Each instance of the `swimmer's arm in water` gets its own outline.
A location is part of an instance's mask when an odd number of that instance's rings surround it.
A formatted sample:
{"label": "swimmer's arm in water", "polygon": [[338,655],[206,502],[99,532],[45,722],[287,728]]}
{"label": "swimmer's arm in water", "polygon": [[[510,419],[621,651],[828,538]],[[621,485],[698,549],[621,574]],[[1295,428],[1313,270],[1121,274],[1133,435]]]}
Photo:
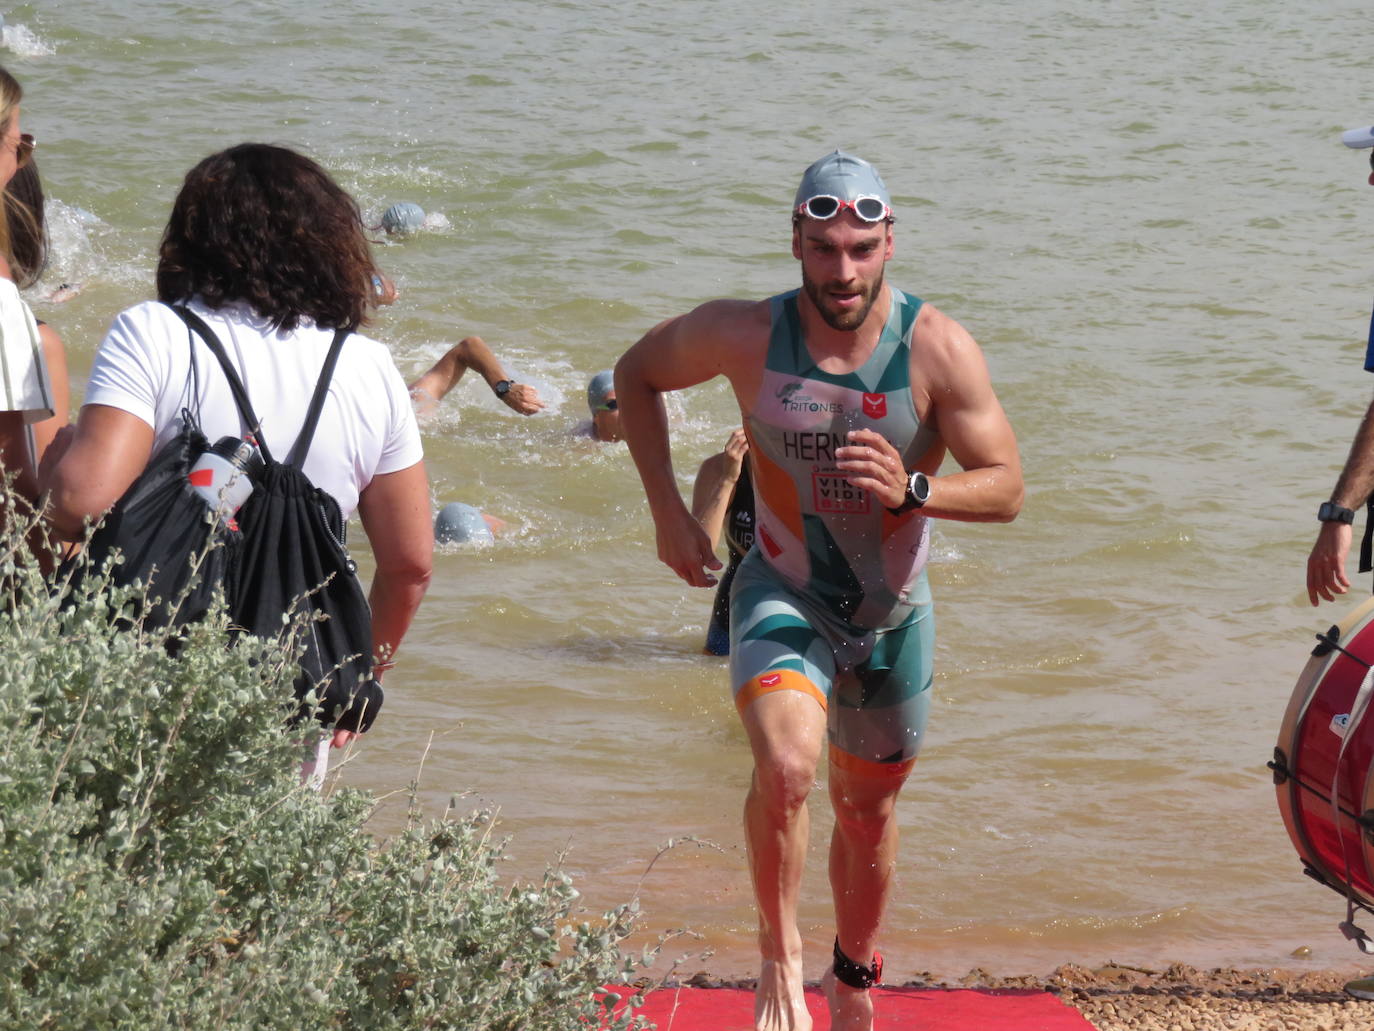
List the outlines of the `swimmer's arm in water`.
{"label": "swimmer's arm in water", "polygon": [[[447,393],[451,391],[470,367],[477,372],[494,392],[498,384],[510,379],[500,361],[480,337],[469,336],[449,350],[423,375],[411,384],[409,389],[419,415],[430,414]],[[546,405],[532,385],[514,383],[501,398],[508,407],[522,415],[531,415],[543,409]]]}
{"label": "swimmer's arm in water", "polygon": [[723,451],[708,458],[702,463],[694,483],[692,513],[712,542],[713,548],[719,548],[727,512],[748,450],[748,442],[743,429],[734,429]]}

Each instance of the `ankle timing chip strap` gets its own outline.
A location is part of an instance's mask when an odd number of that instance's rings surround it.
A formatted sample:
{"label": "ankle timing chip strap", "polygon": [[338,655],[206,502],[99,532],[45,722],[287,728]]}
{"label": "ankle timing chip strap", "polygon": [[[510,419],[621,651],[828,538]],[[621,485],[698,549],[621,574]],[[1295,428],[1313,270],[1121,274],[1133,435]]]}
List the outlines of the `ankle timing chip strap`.
{"label": "ankle timing chip strap", "polygon": [[878,952],[874,953],[871,966],[862,966],[851,959],[842,951],[837,936],[834,946],[834,957],[833,972],[838,980],[850,987],[859,990],[867,990],[880,982],[882,971],[882,957]]}

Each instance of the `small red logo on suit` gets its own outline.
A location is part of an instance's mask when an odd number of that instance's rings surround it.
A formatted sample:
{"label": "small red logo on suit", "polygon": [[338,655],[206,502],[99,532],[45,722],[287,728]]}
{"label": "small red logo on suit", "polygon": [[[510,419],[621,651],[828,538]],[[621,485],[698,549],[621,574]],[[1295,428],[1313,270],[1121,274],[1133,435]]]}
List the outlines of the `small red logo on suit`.
{"label": "small red logo on suit", "polygon": [[887,415],[886,395],[881,393],[876,394],[864,393],[863,398],[863,413],[870,418],[883,418]]}

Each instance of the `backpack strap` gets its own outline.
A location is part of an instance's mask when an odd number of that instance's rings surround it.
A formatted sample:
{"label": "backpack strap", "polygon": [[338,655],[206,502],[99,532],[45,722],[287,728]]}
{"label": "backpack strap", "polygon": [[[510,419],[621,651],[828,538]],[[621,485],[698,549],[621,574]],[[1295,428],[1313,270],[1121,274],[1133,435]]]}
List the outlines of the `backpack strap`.
{"label": "backpack strap", "polygon": [[312,442],[333,375],[348,331],[343,329],[337,329],[321,371],[306,417],[296,441],[287,460],[287,464],[301,468]]}
{"label": "backpack strap", "polygon": [[[202,338],[223,369],[242,421],[256,437],[256,443],[265,460],[270,463],[274,460],[261,433],[261,422],[254,411],[243,382],[231,363],[218,337],[204,321],[184,304],[169,306]],[[336,331],[324,363],[301,430],[285,464],[301,467],[310,448],[347,331],[341,328]]]}

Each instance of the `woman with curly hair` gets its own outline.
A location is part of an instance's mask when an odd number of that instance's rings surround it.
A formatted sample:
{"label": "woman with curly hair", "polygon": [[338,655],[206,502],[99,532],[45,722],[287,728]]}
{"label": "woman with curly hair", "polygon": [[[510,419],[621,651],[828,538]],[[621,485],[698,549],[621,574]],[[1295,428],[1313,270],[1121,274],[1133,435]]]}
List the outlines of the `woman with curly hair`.
{"label": "woman with curly hair", "polygon": [[[335,498],[345,521],[356,507],[377,562],[370,593],[374,642],[379,678],[399,647],[429,581],[433,543],[428,488],[417,425],[407,389],[385,345],[358,333],[373,302],[373,264],[357,205],[316,162],[284,147],[244,143],[206,158],[186,175],[161,242],[156,278],[159,301],[138,304],[118,315],[98,351],[71,444],[46,475],[52,527],[64,540],[80,539],[86,520],[96,520],[123,495],[157,450],[180,430],[183,410],[199,408],[199,424],[209,440],[252,432],[277,457],[290,454],[337,329],[348,331],[303,470],[313,484]],[[183,303],[218,335],[263,424],[244,428],[226,377],[212,353],[170,306]],[[335,748],[352,740],[353,732],[339,729],[332,737]]]}

